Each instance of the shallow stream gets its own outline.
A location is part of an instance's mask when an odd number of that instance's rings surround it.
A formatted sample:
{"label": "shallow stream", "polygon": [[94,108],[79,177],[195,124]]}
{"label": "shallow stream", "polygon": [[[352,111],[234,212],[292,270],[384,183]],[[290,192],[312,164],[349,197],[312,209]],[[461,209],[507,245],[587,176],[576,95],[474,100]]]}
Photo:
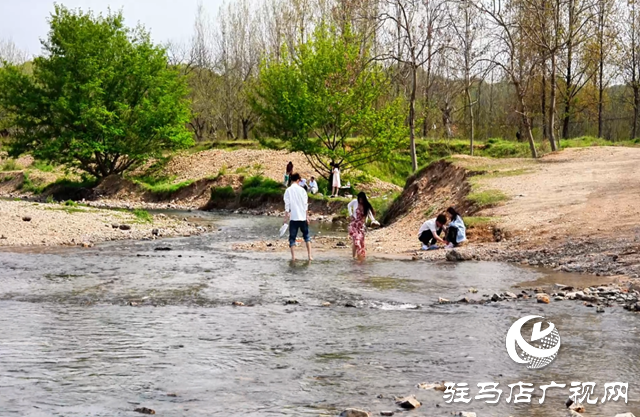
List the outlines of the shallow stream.
{"label": "shallow stream", "polygon": [[[424,406],[402,416],[450,416],[460,411],[474,411],[480,416],[563,416],[569,388],[549,390],[544,405],[538,404],[540,384],[596,381],[596,396],[601,398],[605,382],[629,382],[629,400],[588,406],[585,416],[609,416],[630,411],[640,415],[637,379],[640,374],[640,317],[616,307],[601,314],[576,302],[567,301],[541,305],[532,300],[475,305],[436,305],[438,297],[457,299],[510,290],[518,282],[550,279],[541,272],[498,263],[434,263],[373,259],[358,264],[349,259],[350,250],[318,255],[316,262],[289,264],[286,254],[233,252],[230,242],[273,237],[281,220],[256,217],[225,217],[200,213],[198,221],[211,222],[222,230],[198,237],[149,241],[107,243],[91,249],[62,248],[0,253],[0,416],[134,416],[136,407],[150,407],[160,416],[334,416],[349,406],[373,411],[395,410],[393,396],[416,395]],[[531,370],[510,360],[505,348],[505,334],[515,320],[529,314],[544,315],[557,326],[563,343],[557,359],[545,369]],[[418,383],[442,381],[469,382],[472,397],[477,394],[477,382],[498,382],[503,393],[497,406],[474,400],[469,403],[446,404],[442,392],[417,389]],[[531,404],[506,404],[510,383],[531,382],[537,387]],[[575,282],[576,276],[558,275],[552,281]],[[170,247],[172,251],[155,251],[159,247]],[[472,286],[480,291],[476,294],[467,293]],[[321,233],[340,233],[322,228]],[[231,306],[237,300],[246,306]]]}

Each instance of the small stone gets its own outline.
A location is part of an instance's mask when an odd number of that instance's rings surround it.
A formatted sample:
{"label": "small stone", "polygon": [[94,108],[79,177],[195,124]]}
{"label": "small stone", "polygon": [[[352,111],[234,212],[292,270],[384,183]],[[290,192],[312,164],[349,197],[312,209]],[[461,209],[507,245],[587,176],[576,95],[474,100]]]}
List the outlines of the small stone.
{"label": "small stone", "polygon": [[514,299],[518,298],[517,295],[511,292],[505,292],[503,295],[508,298]]}
{"label": "small stone", "polygon": [[614,417],[635,417],[633,413],[629,412],[627,413],[622,414],[618,414]]}
{"label": "small stone", "polygon": [[394,414],[394,412],[392,411],[380,411],[380,415],[383,416],[393,416]]}
{"label": "small stone", "polygon": [[446,304],[450,303],[450,300],[443,298],[438,298],[438,303],[441,304]]}
{"label": "small stone", "polygon": [[246,305],[242,302],[238,301],[235,301],[231,304],[234,306],[244,306]]}
{"label": "small stone", "polygon": [[130,225],[123,224],[119,226],[119,229],[125,231],[132,229]]}
{"label": "small stone", "polygon": [[322,307],[330,307],[331,305],[331,303],[329,302],[323,302],[322,305]]}
{"label": "small stone", "polygon": [[345,304],[345,307],[354,308],[356,308],[357,307],[355,303],[356,302],[351,301],[347,301]]}
{"label": "small stone", "polygon": [[120,225],[118,224],[113,224],[110,226],[114,229],[118,229]]}
{"label": "small stone", "polygon": [[578,413],[584,413],[585,411],[585,407],[580,403],[573,403],[573,404],[569,406],[569,409]]}
{"label": "small stone", "polygon": [[294,299],[290,299],[285,301],[285,305],[297,305],[300,303],[296,300]]}
{"label": "small stone", "polygon": [[153,251],[170,251],[173,249],[169,247],[157,247],[153,249],[155,250]]}
{"label": "small stone", "polygon": [[341,417],[370,417],[369,413],[365,411],[356,409],[346,409],[338,416]]}
{"label": "small stone", "polygon": [[477,417],[476,413],[474,412],[460,412],[456,414],[456,416],[465,417]]}
{"label": "small stone", "polygon": [[454,249],[447,251],[446,257],[447,261],[454,262],[467,261],[472,259],[473,255],[467,252],[457,251],[459,250]]}
{"label": "small stone", "polygon": [[396,404],[402,408],[407,409],[415,409],[421,406],[422,404],[413,396],[409,396],[411,397],[407,397],[396,399]]}
{"label": "small stone", "polygon": [[32,218],[28,216],[24,216],[23,218],[22,216],[22,220],[26,222],[30,222],[32,219]]}
{"label": "small stone", "polygon": [[478,293],[478,290],[475,288],[470,288],[468,291],[471,293]]}
{"label": "small stone", "polygon": [[547,294],[543,293],[538,293],[540,294],[536,294],[536,299],[538,303],[542,303],[549,304],[550,302],[549,296]]}
{"label": "small stone", "polygon": [[344,242],[340,242],[342,241],[336,243],[336,247],[346,247],[346,243]]}
{"label": "small stone", "polygon": [[134,411],[142,414],[154,415],[157,413],[153,410],[145,407],[140,407],[142,408],[138,408],[134,409]]}
{"label": "small stone", "polygon": [[135,306],[134,307],[139,305],[140,304],[134,301],[132,301],[128,304],[131,306]]}
{"label": "small stone", "polygon": [[152,235],[155,236],[159,236],[159,229],[155,228],[153,229],[152,230]]}
{"label": "small stone", "polygon": [[496,293],[492,295],[491,300],[491,301],[496,302],[500,301],[501,299],[500,295]]}
{"label": "small stone", "polygon": [[604,313],[605,311],[605,310],[604,306],[597,306],[596,311],[598,313]]}
{"label": "small stone", "polygon": [[565,298],[561,296],[558,296],[553,298],[555,299],[553,300],[558,301],[563,301]]}

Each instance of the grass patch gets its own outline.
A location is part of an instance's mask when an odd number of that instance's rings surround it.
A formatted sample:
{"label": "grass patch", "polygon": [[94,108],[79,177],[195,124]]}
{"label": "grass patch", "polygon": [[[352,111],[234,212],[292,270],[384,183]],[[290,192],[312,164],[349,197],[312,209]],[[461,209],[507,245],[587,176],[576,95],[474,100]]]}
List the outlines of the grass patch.
{"label": "grass patch", "polygon": [[6,159],[0,167],[1,172],[2,171],[17,171],[23,169],[17,163],[14,159]]}
{"label": "grass patch", "polygon": [[471,193],[466,197],[480,207],[492,206],[507,200],[508,198],[505,194],[498,190],[485,190]]}
{"label": "grass patch", "polygon": [[147,175],[135,178],[133,181],[138,184],[144,189],[154,194],[167,195],[175,193],[193,184],[194,180],[188,180],[177,183],[174,183],[175,177]]}
{"label": "grass patch", "polygon": [[482,174],[482,178],[493,178],[508,177],[522,175],[527,174],[533,172],[533,169],[521,168],[517,168],[519,169],[501,170],[492,171]]}
{"label": "grass patch", "polygon": [[136,218],[139,222],[145,223],[149,223],[153,221],[153,217],[152,216],[148,211],[141,209],[136,209],[132,211],[132,213]]}
{"label": "grass patch", "polygon": [[258,198],[266,198],[282,196],[284,191],[284,186],[279,182],[260,176],[254,176],[244,180],[242,188],[241,197],[242,200],[248,200]]}
{"label": "grass patch", "polygon": [[38,184],[32,180],[29,176],[28,172],[24,172],[24,178],[23,183],[18,188],[24,192],[30,192],[34,194],[41,194],[46,185]]}
{"label": "grass patch", "polygon": [[3,176],[0,180],[0,182],[8,182],[14,179],[14,177],[10,175],[7,175]]}
{"label": "grass patch", "polygon": [[493,224],[495,221],[495,219],[491,217],[478,217],[470,216],[468,217],[464,217],[464,222],[467,228],[471,228],[487,226]]}
{"label": "grass patch", "polygon": [[64,204],[65,206],[72,207],[77,207],[78,205],[77,203],[71,200],[67,200]]}
{"label": "grass patch", "polygon": [[40,160],[35,160],[31,166],[31,168],[44,172],[52,172],[55,170],[55,166],[51,165],[44,161]]}
{"label": "grass patch", "polygon": [[235,192],[231,186],[226,186],[222,187],[211,187],[211,200],[228,200],[235,199],[236,195]]}

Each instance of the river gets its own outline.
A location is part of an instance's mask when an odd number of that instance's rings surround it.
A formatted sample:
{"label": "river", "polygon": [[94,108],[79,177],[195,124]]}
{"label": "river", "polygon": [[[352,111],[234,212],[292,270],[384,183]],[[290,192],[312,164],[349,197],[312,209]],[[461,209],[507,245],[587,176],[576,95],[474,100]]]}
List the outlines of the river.
{"label": "river", "polygon": [[[357,263],[349,259],[350,249],[317,255],[316,262],[289,264],[286,254],[233,252],[230,242],[274,236],[279,224],[277,219],[199,214],[198,221],[213,223],[221,230],[203,236],[153,241],[111,242],[90,249],[56,248],[0,252],[0,416],[134,416],[136,407],[148,407],[165,416],[334,416],[347,407],[364,408],[376,415],[382,410],[395,410],[393,396],[415,395],[424,405],[406,416],[449,416],[460,411],[474,411],[480,416],[563,416],[569,388],[549,390],[543,405],[538,404],[540,384],[596,381],[596,396],[601,397],[604,382],[629,382],[629,404],[622,401],[587,406],[586,416],[609,416],[630,411],[640,415],[637,379],[640,374],[639,317],[617,307],[600,314],[576,302],[554,302],[544,306],[532,300],[475,305],[436,305],[438,297],[457,299],[510,290],[515,283],[549,278],[539,271],[491,262],[433,263],[378,259]],[[531,370],[510,360],[505,348],[506,331],[518,318],[531,314],[543,315],[558,328],[563,343],[556,361],[542,370]],[[477,394],[477,382],[498,382],[503,393],[497,406],[479,400],[447,405],[440,391],[417,389],[418,383],[444,380],[470,384],[472,397]],[[531,382],[537,387],[531,404],[506,404],[510,383]],[[575,275],[555,275],[551,281],[576,281]],[[470,286],[479,289],[478,295],[467,293]],[[159,247],[170,247],[172,251],[155,251]],[[341,232],[319,229],[324,234]],[[246,306],[232,306],[235,300]]]}

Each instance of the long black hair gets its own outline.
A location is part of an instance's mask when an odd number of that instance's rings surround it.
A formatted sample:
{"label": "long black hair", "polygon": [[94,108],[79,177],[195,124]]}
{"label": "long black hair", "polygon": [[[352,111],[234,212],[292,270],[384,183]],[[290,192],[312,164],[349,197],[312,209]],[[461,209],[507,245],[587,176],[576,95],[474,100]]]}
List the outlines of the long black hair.
{"label": "long black hair", "polygon": [[446,210],[451,216],[451,221],[455,221],[457,216],[461,218],[461,215],[456,211],[454,207],[450,207]]}
{"label": "long black hair", "polygon": [[286,172],[288,173],[292,173],[293,171],[293,163],[290,161],[289,161],[286,168]]}
{"label": "long black hair", "polygon": [[365,218],[370,214],[368,213],[370,213],[375,216],[375,211],[372,206],[368,200],[365,192],[360,192],[357,196],[357,200],[359,205],[362,205]]}

